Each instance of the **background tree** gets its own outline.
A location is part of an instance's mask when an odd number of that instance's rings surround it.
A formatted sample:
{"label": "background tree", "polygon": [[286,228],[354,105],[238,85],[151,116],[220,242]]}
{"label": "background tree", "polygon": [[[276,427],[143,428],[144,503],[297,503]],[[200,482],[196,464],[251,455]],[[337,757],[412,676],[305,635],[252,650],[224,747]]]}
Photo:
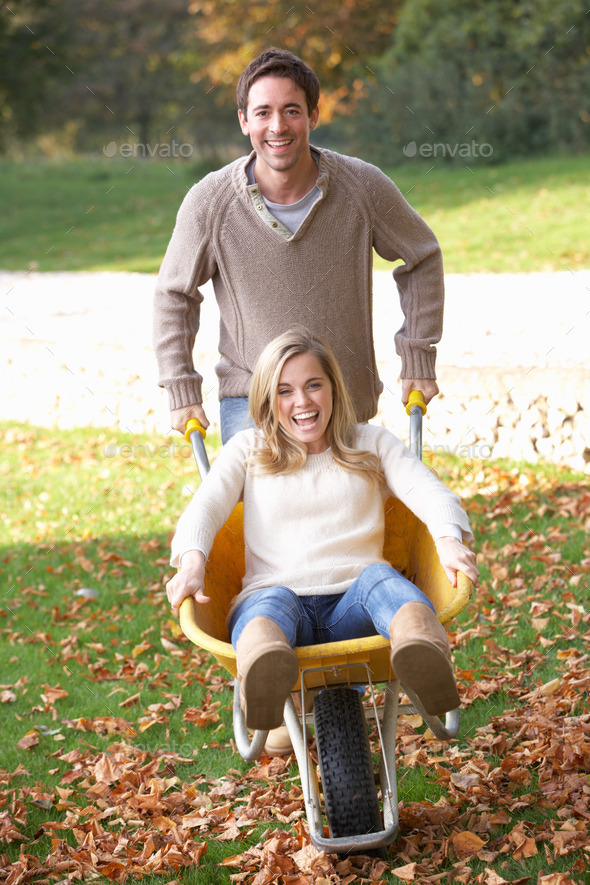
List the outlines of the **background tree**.
{"label": "background tree", "polygon": [[558,4],[548,0],[532,3],[527,0],[482,0],[466,5],[456,0],[441,5],[434,0],[415,0],[404,5],[391,48],[375,63],[376,78],[360,111],[367,118],[375,159],[390,163],[403,159],[402,147],[411,142],[460,144],[473,142],[490,144],[495,159],[544,152],[557,148],[582,149],[588,144],[588,98],[590,87],[590,18],[583,0],[571,0]]}
{"label": "background tree", "polygon": [[19,4],[3,3],[0,12],[0,149],[6,147],[12,140],[29,136],[41,131],[45,123],[45,115],[55,86],[66,73],[67,48],[70,42],[71,28],[65,9],[63,0],[20,0]]}
{"label": "background tree", "polygon": [[77,118],[80,129],[78,143],[85,148],[96,147],[97,137],[147,145],[154,148],[156,143],[183,139],[203,104],[213,105],[189,79],[196,54],[190,45],[193,21],[188,11],[186,0],[169,0],[164,9],[158,0],[67,0],[70,14],[76,21],[75,38],[70,57],[71,78],[60,103],[61,115]]}
{"label": "background tree", "polygon": [[262,51],[273,46],[289,49],[304,59],[316,71],[322,87],[322,118],[327,121],[335,115],[352,113],[365,88],[364,81],[371,73],[371,64],[389,45],[398,20],[402,0],[326,0],[306,3],[290,0],[255,0],[244,7],[242,0],[192,0],[189,6],[202,47],[205,64],[194,69],[195,80],[211,84],[215,88],[219,102],[235,104],[235,89],[239,75],[245,66]]}
{"label": "background tree", "polygon": [[476,0],[468,4],[453,0],[326,0],[321,5],[309,0],[255,0],[245,6],[237,0],[71,0],[22,0],[1,7],[0,19],[0,150],[29,141],[62,144],[73,150],[97,153],[108,143],[135,142],[154,148],[160,143],[189,141],[215,164],[245,149],[236,123],[235,90],[240,71],[261,51],[273,45],[289,48],[314,66],[322,85],[321,126],[314,136],[318,143],[360,155],[388,167],[404,160],[402,149],[410,143],[459,145],[472,142],[491,145],[493,158],[587,148],[590,117],[590,18],[583,0]]}

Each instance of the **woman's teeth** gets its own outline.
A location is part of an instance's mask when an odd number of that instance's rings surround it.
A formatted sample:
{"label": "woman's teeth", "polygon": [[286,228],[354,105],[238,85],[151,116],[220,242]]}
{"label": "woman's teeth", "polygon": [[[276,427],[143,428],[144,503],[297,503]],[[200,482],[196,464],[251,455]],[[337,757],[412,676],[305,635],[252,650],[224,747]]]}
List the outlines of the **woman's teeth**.
{"label": "woman's teeth", "polygon": [[307,424],[313,423],[317,417],[318,413],[319,412],[314,411],[310,412],[301,413],[293,417],[293,420],[299,427],[302,423],[304,427]]}

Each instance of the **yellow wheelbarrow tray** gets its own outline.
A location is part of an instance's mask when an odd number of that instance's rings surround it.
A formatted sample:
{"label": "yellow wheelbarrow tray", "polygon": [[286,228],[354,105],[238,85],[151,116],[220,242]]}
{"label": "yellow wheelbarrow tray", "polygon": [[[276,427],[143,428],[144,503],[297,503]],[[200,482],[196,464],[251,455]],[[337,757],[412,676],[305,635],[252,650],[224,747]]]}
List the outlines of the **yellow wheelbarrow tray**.
{"label": "yellow wheelbarrow tray", "polygon": [[[416,697],[407,692],[410,704],[399,704],[400,684],[390,665],[390,642],[379,635],[369,637],[295,648],[301,671],[294,692],[301,692],[300,711],[308,711],[313,696],[314,714],[298,712],[292,696],[285,702],[284,717],[299,768],[311,841],[317,849],[336,854],[361,853],[382,848],[395,840],[399,827],[395,749],[398,715],[418,713],[438,740],[451,740],[459,730],[459,710],[450,711],[443,719],[427,714]],[[180,625],[185,635],[200,648],[208,651],[234,678],[233,725],[237,750],[246,761],[254,761],[262,755],[268,732],[255,731],[250,738],[240,704],[235,652],[228,638],[226,618],[232,601],[240,591],[244,565],[243,509],[239,503],[216,538],[207,563],[205,581],[210,603],[198,606],[191,596],[180,605]],[[425,525],[400,501],[391,497],[386,504],[384,559],[413,582],[431,599],[440,621],[446,626],[468,603],[474,590],[471,581],[460,572],[455,589],[451,586],[440,563],[434,542]],[[382,811],[379,807],[365,717],[374,718],[380,741],[379,777]],[[420,456],[423,406],[410,403],[410,446]],[[186,428],[202,476],[209,467],[201,430],[193,425]],[[315,724],[321,776],[321,786],[308,747],[307,724]],[[360,790],[367,794],[367,812],[360,815],[360,832],[355,832],[356,801]],[[372,711],[363,708],[357,687],[369,688]],[[384,684],[384,704],[377,708],[375,684]]]}

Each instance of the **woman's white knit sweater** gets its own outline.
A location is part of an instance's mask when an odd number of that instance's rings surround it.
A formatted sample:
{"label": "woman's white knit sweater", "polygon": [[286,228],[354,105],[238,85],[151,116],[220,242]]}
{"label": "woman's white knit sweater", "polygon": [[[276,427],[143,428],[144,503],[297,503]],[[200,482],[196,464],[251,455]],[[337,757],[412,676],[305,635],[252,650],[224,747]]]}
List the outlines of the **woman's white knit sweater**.
{"label": "woman's white knit sweater", "polygon": [[361,476],[345,471],[334,462],[331,450],[309,456],[303,468],[288,474],[257,475],[247,468],[246,460],[257,439],[256,430],[246,430],[237,434],[223,447],[179,522],[172,543],[172,566],[179,566],[182,555],[190,549],[200,549],[208,556],[215,537],[242,496],[244,501],[245,573],[239,600],[259,589],[275,585],[288,587],[299,595],[335,594],[346,590],[367,565],[383,561],[384,523],[384,501],[391,492],[423,521],[436,539],[441,527],[453,523],[461,528],[464,540],[473,539],[469,523],[457,496],[451,492],[386,428],[362,424],[357,430],[356,448],[376,453],[381,462],[389,489],[382,493]]}

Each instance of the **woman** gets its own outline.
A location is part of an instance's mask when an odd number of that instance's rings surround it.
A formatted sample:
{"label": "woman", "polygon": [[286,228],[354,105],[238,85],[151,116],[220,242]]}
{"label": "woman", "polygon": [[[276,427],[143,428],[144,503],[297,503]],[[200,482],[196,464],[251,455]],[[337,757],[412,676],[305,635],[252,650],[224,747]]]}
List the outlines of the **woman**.
{"label": "woman", "polygon": [[182,567],[167,585],[168,600],[175,609],[188,594],[204,605],[210,600],[204,594],[205,563],[216,534],[242,496],[244,503],[245,573],[241,592],[233,603],[227,620],[231,641],[236,650],[238,673],[247,726],[263,730],[278,728],[282,721],[284,703],[299,676],[295,646],[380,634],[391,639],[393,669],[404,687],[417,696],[428,713],[440,715],[459,706],[447,635],[426,595],[383,560],[384,502],[393,493],[428,526],[449,581],[455,585],[458,569],[477,584],[475,554],[462,542],[474,539],[458,499],[393,434],[381,427],[357,424],[338,364],[328,346],[305,329],[295,328],[275,339],[263,351],[254,370],[249,397],[251,414],[257,429],[242,430],[224,446],[178,524],[172,544],[172,565]]}

